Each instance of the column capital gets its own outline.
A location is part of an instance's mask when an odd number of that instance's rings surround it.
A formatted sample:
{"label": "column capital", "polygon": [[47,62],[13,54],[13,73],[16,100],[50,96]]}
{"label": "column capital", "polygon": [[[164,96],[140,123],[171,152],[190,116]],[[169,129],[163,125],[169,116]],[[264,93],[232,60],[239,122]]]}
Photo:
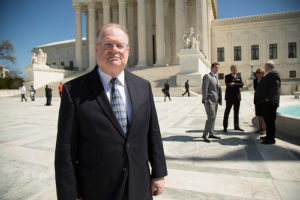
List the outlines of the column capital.
{"label": "column capital", "polygon": [[110,5],[110,1],[108,0],[103,0],[102,3],[104,5],[108,5],[109,6]]}
{"label": "column capital", "polygon": [[93,1],[89,2],[87,4],[89,10],[92,9],[96,9],[96,3]]}
{"label": "column capital", "polygon": [[81,5],[79,3],[76,3],[72,4],[72,6],[73,7],[75,11],[81,8]]}

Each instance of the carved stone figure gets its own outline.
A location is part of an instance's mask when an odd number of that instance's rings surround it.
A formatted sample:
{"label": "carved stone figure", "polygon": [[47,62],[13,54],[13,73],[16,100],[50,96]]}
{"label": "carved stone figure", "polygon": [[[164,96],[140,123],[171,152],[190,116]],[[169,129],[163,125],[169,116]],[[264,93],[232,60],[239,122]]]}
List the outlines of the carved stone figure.
{"label": "carved stone figure", "polygon": [[38,64],[38,60],[36,55],[34,51],[33,53],[31,63],[34,64]]}
{"label": "carved stone figure", "polygon": [[189,32],[183,36],[183,38],[185,42],[184,48],[187,49],[195,48],[199,48],[200,34],[201,33],[195,33],[193,29],[193,27],[191,27]]}
{"label": "carved stone figure", "polygon": [[39,64],[46,65],[47,59],[47,54],[42,51],[42,49],[39,49],[39,54],[38,52],[37,59],[38,63],[36,64]]}

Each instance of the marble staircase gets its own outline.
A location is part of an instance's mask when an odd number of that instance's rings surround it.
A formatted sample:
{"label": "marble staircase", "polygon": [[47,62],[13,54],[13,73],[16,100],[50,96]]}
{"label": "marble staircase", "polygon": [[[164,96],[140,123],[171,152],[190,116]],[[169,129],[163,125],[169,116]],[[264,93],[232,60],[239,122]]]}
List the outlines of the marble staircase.
{"label": "marble staircase", "polygon": [[[179,72],[181,68],[178,65],[174,66],[153,67],[141,68],[127,68],[126,70],[131,72],[141,77],[142,77],[150,82],[152,87],[153,95],[157,97],[161,97],[163,96],[162,89],[166,80],[169,80],[171,97],[178,96],[176,97],[181,96],[181,95],[185,90],[182,88],[176,86],[176,76]],[[61,81],[48,84],[53,90],[53,97],[57,97],[59,96],[58,87],[60,82],[64,83],[67,82],[84,74],[88,72],[85,71],[83,72],[79,72],[68,77]],[[36,97],[44,97],[45,95],[45,91],[44,87],[37,89]],[[191,96],[195,96],[198,94],[192,93],[191,92]]]}

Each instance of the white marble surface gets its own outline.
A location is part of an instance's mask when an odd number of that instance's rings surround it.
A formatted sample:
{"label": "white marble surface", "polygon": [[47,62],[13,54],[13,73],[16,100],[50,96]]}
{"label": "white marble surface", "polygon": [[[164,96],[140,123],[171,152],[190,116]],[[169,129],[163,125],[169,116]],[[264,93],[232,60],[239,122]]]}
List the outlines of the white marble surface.
{"label": "white marble surface", "polygon": [[[166,178],[165,190],[163,194],[153,200],[175,200],[224,199],[228,200],[271,199],[289,200],[297,199],[300,194],[300,146],[295,145],[278,139],[276,145],[268,146],[261,145],[258,140],[259,135],[252,133],[254,129],[252,123],[254,114],[253,99],[253,93],[242,93],[242,100],[240,114],[240,126],[245,129],[244,133],[232,131],[233,122],[231,113],[229,123],[229,131],[226,135],[221,132],[223,115],[225,106],[219,108],[216,124],[217,134],[223,138],[219,140],[214,140],[209,144],[203,142],[201,138],[206,117],[200,97],[190,97],[174,98],[170,101],[164,102],[162,97],[156,97],[155,101],[162,133],[169,174]],[[39,98],[34,102],[20,102],[20,98],[0,98],[0,200],[13,199],[56,200],[56,193],[54,175],[54,153],[59,103],[59,98],[53,98],[53,106],[49,107],[44,106],[46,98]],[[300,104],[300,101],[295,99],[291,96],[281,96],[281,106]]]}

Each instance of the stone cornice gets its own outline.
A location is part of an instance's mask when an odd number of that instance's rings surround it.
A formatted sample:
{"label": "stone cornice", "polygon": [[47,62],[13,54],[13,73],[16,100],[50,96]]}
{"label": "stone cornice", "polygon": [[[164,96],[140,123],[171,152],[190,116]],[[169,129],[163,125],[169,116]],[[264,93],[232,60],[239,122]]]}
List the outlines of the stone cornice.
{"label": "stone cornice", "polygon": [[285,12],[270,14],[266,14],[251,16],[240,17],[221,19],[217,19],[212,21],[212,25],[214,26],[223,25],[227,25],[245,23],[249,23],[265,21],[278,20],[287,19],[300,18],[300,10],[296,11]]}
{"label": "stone cornice", "polygon": [[[53,47],[57,45],[65,45],[75,43],[75,39],[70,39],[72,40],[67,40],[55,42],[42,45],[35,47],[32,49],[47,47]],[[85,41],[86,39],[86,37],[84,37],[83,36],[82,41]]]}
{"label": "stone cornice", "polygon": [[217,19],[218,19],[218,15],[217,2],[216,0],[211,0],[213,10],[214,18]]}

